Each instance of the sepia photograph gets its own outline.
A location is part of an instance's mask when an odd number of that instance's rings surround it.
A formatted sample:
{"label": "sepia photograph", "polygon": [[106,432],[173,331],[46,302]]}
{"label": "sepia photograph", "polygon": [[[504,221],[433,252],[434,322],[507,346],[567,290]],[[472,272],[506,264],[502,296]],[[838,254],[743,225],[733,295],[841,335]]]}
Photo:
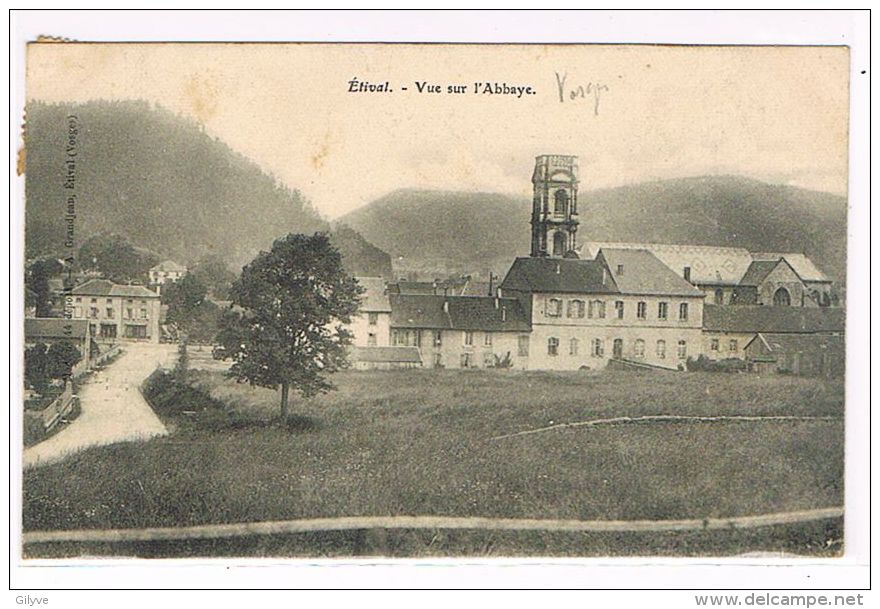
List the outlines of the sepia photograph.
{"label": "sepia photograph", "polygon": [[845,419],[852,396],[847,391],[849,147],[851,54],[848,45],[480,44],[236,42],[97,42],[43,38],[27,42],[17,167],[24,185],[22,327],[22,402],[11,405],[20,459],[20,559],[42,561],[184,559],[507,559],[654,558],[841,559],[845,554]]}

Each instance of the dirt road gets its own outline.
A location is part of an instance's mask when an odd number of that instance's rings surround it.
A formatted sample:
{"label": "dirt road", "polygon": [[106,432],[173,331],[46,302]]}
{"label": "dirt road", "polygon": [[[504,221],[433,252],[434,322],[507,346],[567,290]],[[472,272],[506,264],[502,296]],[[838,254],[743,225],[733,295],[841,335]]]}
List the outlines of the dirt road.
{"label": "dirt road", "polygon": [[36,445],[25,449],[23,455],[23,464],[25,468],[56,462],[75,452],[91,446],[102,445],[125,441],[136,441],[167,434],[167,430],[140,393],[139,387],[145,378],[160,365],[171,365],[176,357],[175,345],[131,344],[123,346],[124,353],[104,370],[93,373],[79,391],[81,414],[69,426],[50,438]]}

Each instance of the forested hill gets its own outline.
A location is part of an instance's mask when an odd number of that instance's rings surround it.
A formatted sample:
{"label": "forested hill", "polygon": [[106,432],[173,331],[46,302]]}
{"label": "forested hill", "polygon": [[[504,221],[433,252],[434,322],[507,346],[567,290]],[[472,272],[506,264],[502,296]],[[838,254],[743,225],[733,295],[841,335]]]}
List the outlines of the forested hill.
{"label": "forested hill", "polygon": [[[196,123],[150,104],[136,101],[112,102],[99,101],[72,105],[52,105],[36,102],[28,103],[26,118],[26,249],[28,257],[64,254],[66,201],[68,192],[77,192],[75,230],[78,245],[97,233],[122,235],[134,245],[189,265],[209,254],[220,255],[231,268],[238,268],[281,235],[292,232],[309,233],[331,227],[299,193],[285,186],[218,139],[209,137]],[[75,116],[75,191],[65,190],[69,116]],[[362,274],[379,274],[390,268],[390,259],[374,247],[368,260],[355,260]],[[353,253],[368,247],[364,240],[352,231],[333,238],[341,248]]]}
{"label": "forested hill", "polygon": [[[649,242],[743,247],[753,251],[785,251],[805,253],[838,283],[846,283],[846,199],[832,194],[767,183],[736,176],[707,176],[701,177],[652,181],[623,187],[595,190],[582,183],[579,198],[580,223],[578,240]],[[503,274],[514,257],[529,254],[531,199],[500,194],[402,189],[393,192],[345,216],[341,220],[362,234],[365,238],[413,268],[427,268],[440,260],[445,268],[478,271],[489,268]]]}

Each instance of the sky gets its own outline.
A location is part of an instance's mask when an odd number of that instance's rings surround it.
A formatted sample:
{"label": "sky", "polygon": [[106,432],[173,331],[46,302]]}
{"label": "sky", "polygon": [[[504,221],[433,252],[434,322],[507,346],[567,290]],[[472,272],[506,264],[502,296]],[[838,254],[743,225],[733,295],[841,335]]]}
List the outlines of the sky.
{"label": "sky", "polygon": [[[471,190],[528,195],[535,155],[568,153],[580,157],[581,192],[650,180],[712,174],[736,174],[772,182],[846,195],[849,57],[846,47],[691,47],[628,45],[445,45],[36,43],[28,46],[27,98],[51,102],[81,102],[93,99],[144,99],[203,124],[205,130],[305,195],[325,217],[336,218],[398,188]],[[532,88],[524,95],[474,93],[474,83],[496,83]],[[390,92],[351,92],[351,81],[389,84]],[[440,85],[441,93],[418,92],[418,82]],[[447,93],[448,85],[465,85],[465,93]]]}

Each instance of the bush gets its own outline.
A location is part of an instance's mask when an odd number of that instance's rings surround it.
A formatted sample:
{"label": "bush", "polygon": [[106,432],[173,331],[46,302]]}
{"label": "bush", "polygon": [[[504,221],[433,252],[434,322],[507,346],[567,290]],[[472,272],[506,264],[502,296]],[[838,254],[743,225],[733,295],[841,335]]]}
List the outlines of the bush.
{"label": "bush", "polygon": [[696,371],[719,372],[725,372],[729,373],[746,371],[748,366],[747,361],[736,358],[731,358],[715,361],[701,354],[698,358],[688,358],[686,365],[686,369],[691,372]]}
{"label": "bush", "polygon": [[508,369],[512,368],[513,363],[512,361],[510,352],[508,352],[502,357],[498,355],[494,355],[494,368]]}
{"label": "bush", "polygon": [[25,415],[23,423],[24,424],[23,433],[23,443],[26,448],[39,442],[45,438],[46,434],[42,421],[42,418],[38,416],[29,416]]}
{"label": "bush", "polygon": [[143,394],[157,415],[166,420],[171,419],[174,423],[205,430],[238,429],[265,423],[243,414],[235,409],[213,398],[203,389],[194,385],[198,380],[193,373],[186,381],[182,380],[177,371],[169,372],[158,368],[147,378],[142,387]]}

